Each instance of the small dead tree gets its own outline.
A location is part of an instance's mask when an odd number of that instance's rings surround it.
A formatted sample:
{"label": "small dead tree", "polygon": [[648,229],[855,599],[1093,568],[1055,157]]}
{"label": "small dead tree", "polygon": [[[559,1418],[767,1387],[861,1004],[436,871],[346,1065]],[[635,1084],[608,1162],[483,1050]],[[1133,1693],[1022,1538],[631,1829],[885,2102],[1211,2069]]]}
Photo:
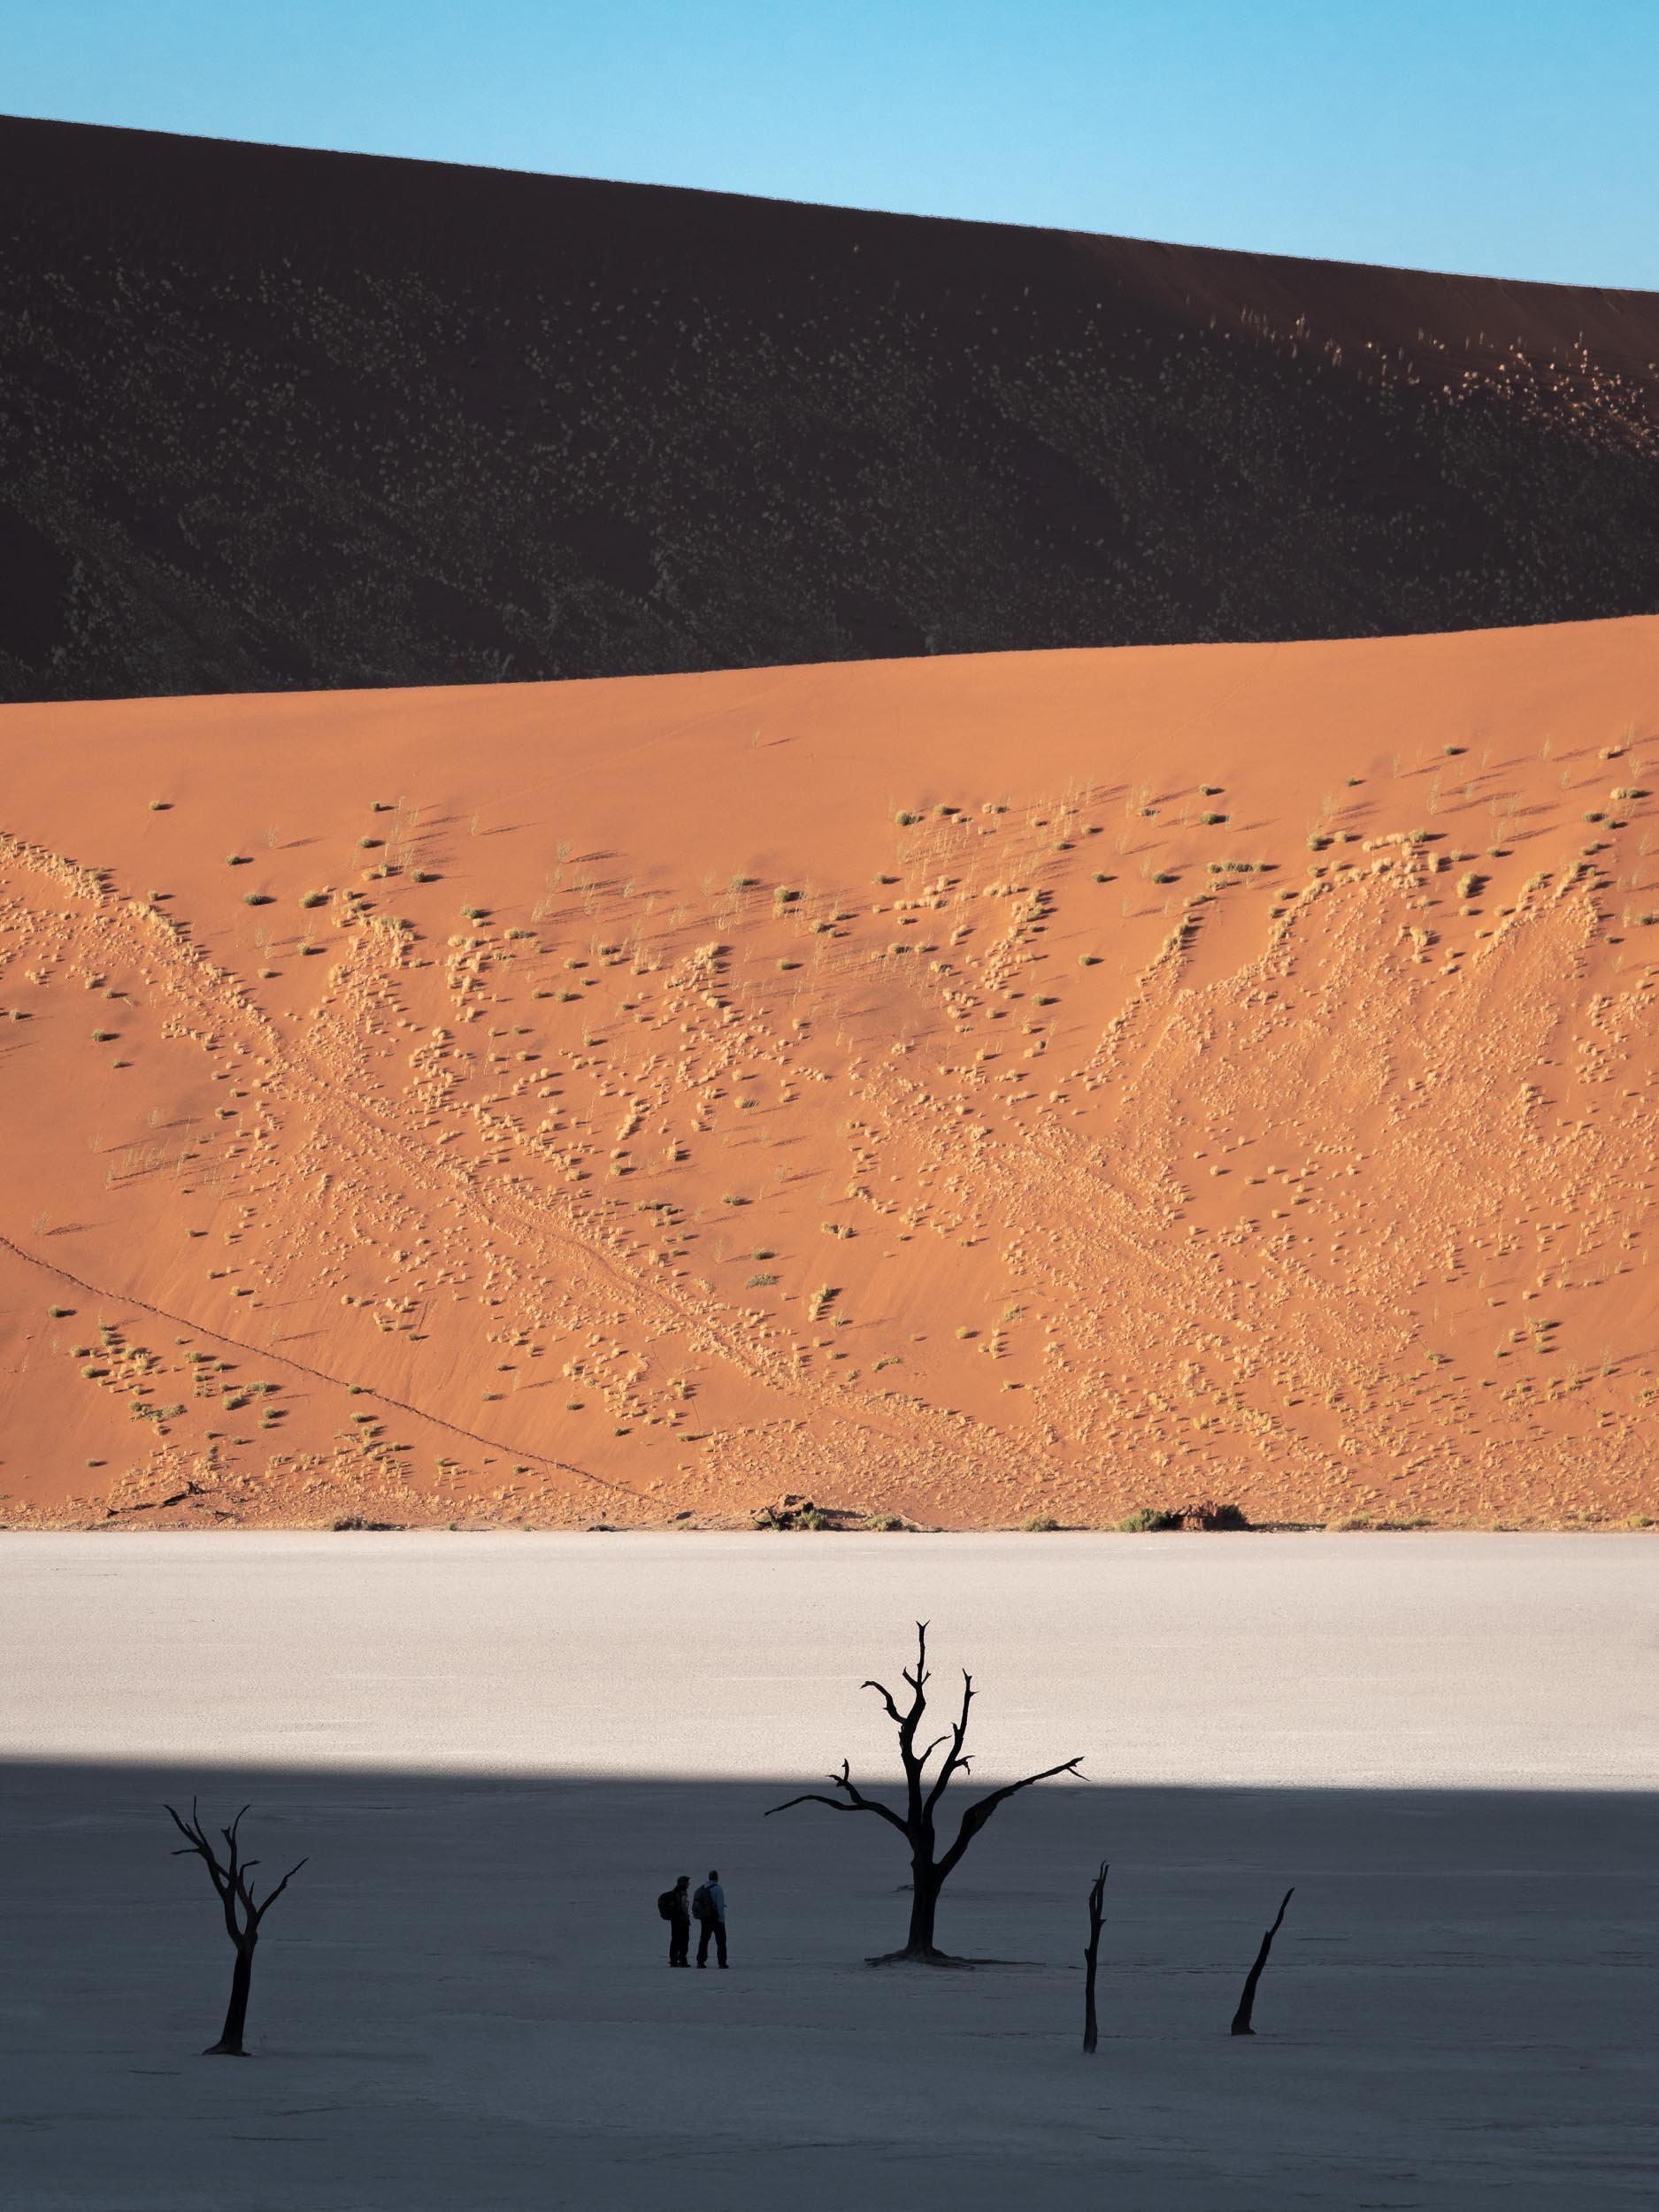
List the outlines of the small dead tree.
{"label": "small dead tree", "polygon": [[1294,1893],[1294,1886],[1286,1893],[1274,1921],[1264,1935],[1257,1955],[1248,1975],[1230,2030],[1232,2036],[1252,2035],[1254,2032],[1251,2022],[1257,1985],[1268,1959],[1274,1938],[1282,1924],[1288,1903]]}
{"label": "small dead tree", "polygon": [[242,1808],[229,1826],[220,1831],[226,1850],[223,1860],[207,1836],[194,1801],[188,1822],[170,1804],[165,1808],[187,1842],[172,1855],[199,1855],[206,1865],[222,1907],[226,1928],[235,1952],[230,1999],[219,2041],[202,2055],[245,2056],[242,2041],[250,1985],[253,1957],[264,1916],[306,1860],[299,1861],[263,1900],[256,1899],[250,1877],[258,1862],[241,1858],[237,1832],[249,1807]]}
{"label": "small dead tree", "polygon": [[1085,2054],[1094,2054],[1097,2048],[1096,1985],[1098,1954],[1103,1916],[1103,1897],[1109,1869],[1108,1863],[1102,1863],[1088,1897],[1089,1939],[1084,1951],[1086,1965],[1085,2001],[1085,2024],[1082,2047]]}
{"label": "small dead tree", "polygon": [[[849,1761],[830,1779],[839,1798],[810,1792],[769,1809],[767,1816],[805,1803],[821,1804],[835,1811],[873,1814],[899,1832],[909,1846],[912,1876],[910,1931],[904,1948],[870,1960],[872,1965],[902,1962],[944,1965],[964,1963],[939,1950],[934,1942],[935,1916],[941,1887],[1000,1804],[1034,1784],[1064,1772],[1077,1773],[1082,1755],[987,1793],[964,1808],[955,1839],[941,1853],[934,1824],[941,1801],[955,1775],[970,1771],[971,1759],[965,1749],[973,1687],[964,1670],[960,1714],[949,1729],[918,1751],[917,1740],[926,1709],[926,1686],[931,1678],[926,1663],[927,1623],[918,1624],[918,1655],[914,1671],[905,1670],[902,1678],[912,1694],[903,1711],[881,1683],[869,1679],[860,1686],[874,1690],[898,1732],[898,1747],[905,1778],[906,1797],[903,1813],[865,1795],[850,1780]],[[930,1783],[925,1770],[941,1747],[949,1747]]]}

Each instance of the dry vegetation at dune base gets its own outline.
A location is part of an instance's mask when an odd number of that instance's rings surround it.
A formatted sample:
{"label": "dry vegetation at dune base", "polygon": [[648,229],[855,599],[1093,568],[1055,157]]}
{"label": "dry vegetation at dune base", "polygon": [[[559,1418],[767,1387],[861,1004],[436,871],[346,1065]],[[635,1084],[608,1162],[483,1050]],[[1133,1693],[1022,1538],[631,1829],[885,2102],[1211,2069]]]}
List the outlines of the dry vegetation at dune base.
{"label": "dry vegetation at dune base", "polygon": [[438,1524],[1109,1526],[1234,1503],[1252,1525],[1640,1525],[1659,1515],[1649,1440],[1658,1379],[1653,1246],[1659,909],[1659,620],[1407,640],[1018,655],[557,685],[7,708],[0,872],[0,1363],[6,1394],[0,1513],[9,1525]]}

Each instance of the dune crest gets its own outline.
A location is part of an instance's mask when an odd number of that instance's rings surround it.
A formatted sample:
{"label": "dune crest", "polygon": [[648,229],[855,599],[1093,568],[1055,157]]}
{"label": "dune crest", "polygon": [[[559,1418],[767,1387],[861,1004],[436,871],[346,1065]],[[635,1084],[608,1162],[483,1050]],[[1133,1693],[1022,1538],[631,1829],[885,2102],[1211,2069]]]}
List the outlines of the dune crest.
{"label": "dune crest", "polygon": [[1617,1523],[1659,1510],[1647,1440],[1655,1381],[1651,1242],[1659,620],[1448,637],[983,657],[539,686],[7,708],[0,874],[3,1515],[11,1525],[745,1521],[784,1494],[927,1525],[1111,1523],[1139,1508],[1236,1500],[1253,1522]]}

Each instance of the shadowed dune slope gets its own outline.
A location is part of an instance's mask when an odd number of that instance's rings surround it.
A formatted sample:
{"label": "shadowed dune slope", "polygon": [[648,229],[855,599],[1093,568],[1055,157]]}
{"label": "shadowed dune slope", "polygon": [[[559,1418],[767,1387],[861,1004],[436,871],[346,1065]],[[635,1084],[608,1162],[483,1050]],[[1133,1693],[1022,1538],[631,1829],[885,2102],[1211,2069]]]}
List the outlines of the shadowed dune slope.
{"label": "shadowed dune slope", "polygon": [[1650,295],[1502,282],[15,119],[0,121],[0,697],[34,699],[566,678],[1018,649],[1402,634],[1640,613],[1659,609],[1658,299]]}
{"label": "shadowed dune slope", "polygon": [[1113,1521],[1135,1508],[1236,1499],[1254,1520],[1573,1523],[1656,1513],[1650,1409],[1659,1381],[1654,1286],[1655,990],[1659,989],[1659,620],[1442,637],[904,661],[550,686],[8,708],[0,860],[0,1358],[7,1404],[0,1482],[10,1521],[739,1521],[783,1493],[932,1525]]}

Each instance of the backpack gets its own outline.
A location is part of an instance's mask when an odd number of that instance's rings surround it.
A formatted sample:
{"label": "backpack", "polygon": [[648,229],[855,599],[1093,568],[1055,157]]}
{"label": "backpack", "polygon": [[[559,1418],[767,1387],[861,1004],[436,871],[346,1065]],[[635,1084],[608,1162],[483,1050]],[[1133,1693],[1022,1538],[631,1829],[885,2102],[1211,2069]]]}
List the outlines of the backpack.
{"label": "backpack", "polygon": [[657,1901],[657,1908],[661,1919],[670,1921],[676,1917],[680,1894],[677,1890],[671,1890],[661,1893]]}
{"label": "backpack", "polygon": [[693,1916],[700,1922],[712,1919],[714,1916],[712,1901],[708,1885],[704,1884],[699,1886],[693,1896],[691,1909]]}

